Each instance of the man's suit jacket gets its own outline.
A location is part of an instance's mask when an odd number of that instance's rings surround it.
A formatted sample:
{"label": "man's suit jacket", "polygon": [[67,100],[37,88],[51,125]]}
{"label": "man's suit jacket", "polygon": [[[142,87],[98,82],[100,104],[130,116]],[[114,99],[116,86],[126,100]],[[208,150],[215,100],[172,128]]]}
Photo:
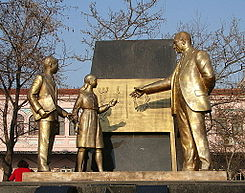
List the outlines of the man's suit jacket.
{"label": "man's suit jacket", "polygon": [[[145,86],[141,88],[146,94],[154,93],[171,89],[171,102],[172,114],[176,114],[177,106],[176,98],[179,98],[177,89],[181,89],[180,90],[188,106],[194,111],[210,111],[211,107],[210,102],[208,96],[211,92],[214,87],[215,83],[215,77],[212,65],[208,54],[204,51],[197,50],[193,49],[192,55],[185,60],[179,62],[176,67],[173,73],[170,77],[163,79],[151,84]],[[176,87],[179,82],[179,88]]]}

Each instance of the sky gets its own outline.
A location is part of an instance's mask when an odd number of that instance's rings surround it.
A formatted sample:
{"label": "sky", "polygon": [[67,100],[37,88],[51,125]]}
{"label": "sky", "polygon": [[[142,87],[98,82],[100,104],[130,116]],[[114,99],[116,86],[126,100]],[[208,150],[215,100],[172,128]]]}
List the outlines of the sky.
{"label": "sky", "polygon": [[[195,17],[200,16],[203,23],[207,24],[209,29],[212,30],[217,29],[221,23],[229,20],[233,17],[239,18],[241,20],[240,25],[240,30],[245,31],[245,0],[159,0],[158,6],[160,6],[163,10],[163,17],[166,18],[166,22],[162,26],[162,32],[172,34],[176,33],[176,29],[181,20],[184,23],[191,22]],[[64,21],[65,25],[69,27],[70,30],[63,30],[59,32],[66,45],[67,51],[71,54],[76,54],[78,55],[84,52],[84,48],[81,43],[82,34],[80,32],[81,28],[86,26],[86,22],[82,21],[81,11],[87,11],[91,0],[65,0],[65,4],[77,8],[71,8],[63,13],[68,17]],[[71,64],[63,69],[61,70],[65,77],[64,81],[68,86],[68,88],[78,88],[82,86],[83,82],[83,77],[90,72],[91,62],[82,63],[75,60],[66,61]],[[104,13],[110,8],[115,9],[121,6],[122,0],[97,0],[96,2],[98,10]],[[59,58],[60,54],[58,50],[56,54]]]}

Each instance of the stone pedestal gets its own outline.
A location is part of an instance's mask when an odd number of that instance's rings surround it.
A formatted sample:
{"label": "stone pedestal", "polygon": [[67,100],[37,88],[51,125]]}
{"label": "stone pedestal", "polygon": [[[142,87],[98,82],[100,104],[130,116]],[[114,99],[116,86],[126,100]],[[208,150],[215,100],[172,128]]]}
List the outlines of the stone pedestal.
{"label": "stone pedestal", "polygon": [[130,182],[151,181],[157,182],[170,181],[226,181],[227,177],[226,172],[222,171],[195,171],[163,172],[159,171],[155,172],[151,171],[143,172],[138,171],[136,172],[70,172],[65,173],[59,172],[31,172],[23,174],[23,181],[26,182],[70,182],[83,181],[112,182],[116,182],[114,181],[123,182]]}
{"label": "stone pedestal", "polygon": [[[168,193],[230,193],[245,193],[245,183],[241,181],[187,181],[140,181],[136,182],[128,181],[124,181],[120,182],[116,181],[102,181],[98,182],[94,181],[77,181],[65,182],[67,181],[59,182],[46,182],[43,180],[38,182],[4,182],[0,183],[0,193],[36,193],[37,189],[41,187],[44,189],[47,187],[61,187],[68,186],[76,189],[75,193],[136,193],[140,193],[137,191],[140,186],[140,188],[146,190],[145,187],[163,187],[168,189]],[[47,191],[43,192],[47,193]],[[149,191],[146,192],[149,193]]]}

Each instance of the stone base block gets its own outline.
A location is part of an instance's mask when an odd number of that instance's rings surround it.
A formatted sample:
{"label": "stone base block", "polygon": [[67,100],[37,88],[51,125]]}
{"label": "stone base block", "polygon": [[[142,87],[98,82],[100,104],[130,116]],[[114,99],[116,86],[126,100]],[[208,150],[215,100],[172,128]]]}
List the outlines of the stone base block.
{"label": "stone base block", "polygon": [[[225,181],[178,181],[169,181],[163,182],[159,181],[155,182],[151,181],[147,182],[139,181],[141,182],[116,182],[118,181],[102,182],[81,181],[73,182],[0,182],[0,193],[38,193],[36,192],[40,187],[45,189],[48,187],[58,188],[58,187],[62,188],[65,186],[69,186],[73,188],[76,193],[140,193],[145,192],[150,193],[149,187],[156,189],[168,189],[168,193],[245,193],[245,183],[241,181],[230,181]],[[137,192],[140,188],[143,192]],[[50,193],[45,191],[42,193]],[[158,190],[157,193],[161,193]]]}
{"label": "stone base block", "polygon": [[114,181],[123,182],[128,181],[126,182],[145,181],[227,181],[227,175],[225,171],[187,171],[171,172],[173,171],[167,172],[154,171],[140,172],[141,171],[133,172],[127,172],[122,172],[69,172],[65,173],[61,172],[32,172],[23,174],[23,181],[26,182],[65,182],[88,181],[97,181],[110,182]]}

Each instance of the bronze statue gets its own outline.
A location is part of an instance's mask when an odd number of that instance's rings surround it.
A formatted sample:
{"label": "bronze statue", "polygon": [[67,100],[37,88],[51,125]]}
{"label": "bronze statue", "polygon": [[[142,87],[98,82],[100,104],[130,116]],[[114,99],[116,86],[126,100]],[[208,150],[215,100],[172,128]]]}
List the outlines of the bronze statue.
{"label": "bronze statue", "polygon": [[37,121],[39,129],[38,148],[38,171],[43,172],[50,171],[49,162],[49,158],[51,154],[54,141],[55,135],[58,131],[58,115],[64,117],[70,117],[69,113],[64,110],[59,106],[57,104],[57,90],[55,82],[52,76],[57,73],[58,69],[58,60],[51,56],[45,58],[43,63],[44,67],[44,73],[41,75],[37,75],[29,91],[28,95],[28,99],[30,103],[34,118]]}
{"label": "bronze statue", "polygon": [[[98,113],[102,113],[106,111],[111,107],[115,106],[118,100],[112,100],[107,104],[100,107],[98,105],[98,101],[97,97],[92,90],[97,87],[97,78],[90,74],[84,77],[84,83],[83,87],[81,87],[79,95],[75,103],[72,113],[74,122],[78,122],[77,138],[77,146],[78,150],[76,167],[76,171],[79,172],[83,171],[83,166],[84,157],[86,149],[91,148],[95,148],[95,160],[97,164],[99,172],[103,172],[102,157],[102,149],[104,146],[103,141],[102,130],[99,123]],[[83,110],[78,121],[78,114],[80,109]]]}
{"label": "bronze statue", "polygon": [[173,46],[177,53],[182,53],[181,57],[173,73],[170,77],[166,78],[142,87],[135,88],[135,91],[130,94],[133,97],[141,97],[144,93],[149,94],[169,90],[171,90],[171,107],[173,116],[176,118],[179,130],[184,159],[183,162],[183,170],[189,170],[191,171],[199,169],[199,165],[201,163],[200,170],[206,170],[210,169],[210,155],[204,120],[205,113],[211,111],[211,105],[208,97],[215,85],[215,77],[209,56],[206,52],[193,48],[190,35],[186,32],[180,32],[175,35]]}

